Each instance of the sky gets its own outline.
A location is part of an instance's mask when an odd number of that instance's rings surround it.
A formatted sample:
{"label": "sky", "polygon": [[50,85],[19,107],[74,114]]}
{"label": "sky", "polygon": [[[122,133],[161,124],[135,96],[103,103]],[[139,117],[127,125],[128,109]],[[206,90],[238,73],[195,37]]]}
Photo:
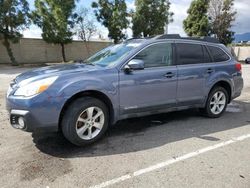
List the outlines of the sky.
{"label": "sky", "polygon": [[[176,34],[181,34],[179,35],[184,36],[186,35],[182,27],[183,20],[187,17],[187,10],[189,7],[192,0],[170,0],[171,4],[171,6],[170,10],[175,13],[173,17],[174,21],[174,22],[169,24],[169,28],[168,29],[169,33]],[[238,34],[247,33],[245,32],[250,32],[250,13],[249,15],[250,9],[250,5],[249,0],[235,0],[234,8],[237,12],[236,19],[234,23],[233,24],[232,30]],[[29,38],[41,38],[41,29],[34,25],[31,25],[29,29],[24,30],[23,33],[24,37]],[[91,4],[94,0],[79,0],[77,7],[81,7],[91,8]],[[98,23],[96,23],[98,30],[102,32],[101,33],[104,38],[107,38],[108,32],[106,28],[102,26]],[[134,0],[126,0],[127,4],[127,8],[130,10],[135,8],[134,4]],[[31,10],[34,9],[34,0],[28,0],[29,4],[30,4]],[[132,37],[132,33],[131,29],[127,29],[126,33],[127,33],[129,37]],[[74,37],[75,40],[78,37]]]}

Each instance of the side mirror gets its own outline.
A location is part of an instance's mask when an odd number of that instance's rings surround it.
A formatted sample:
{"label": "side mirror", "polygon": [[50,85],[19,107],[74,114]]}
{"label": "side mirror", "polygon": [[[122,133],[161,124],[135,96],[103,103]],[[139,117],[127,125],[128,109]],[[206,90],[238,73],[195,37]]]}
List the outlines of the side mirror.
{"label": "side mirror", "polygon": [[144,69],[144,61],[139,59],[132,59],[127,65],[126,64],[124,68],[125,72],[126,72],[128,73],[134,70],[140,70]]}

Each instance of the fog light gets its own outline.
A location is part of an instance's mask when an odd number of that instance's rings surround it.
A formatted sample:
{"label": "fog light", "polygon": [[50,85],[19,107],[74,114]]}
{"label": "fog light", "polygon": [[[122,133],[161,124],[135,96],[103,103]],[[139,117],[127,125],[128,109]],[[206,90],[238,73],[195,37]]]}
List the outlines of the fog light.
{"label": "fog light", "polygon": [[19,117],[18,120],[18,124],[20,129],[24,129],[25,125],[25,122],[23,117]]}

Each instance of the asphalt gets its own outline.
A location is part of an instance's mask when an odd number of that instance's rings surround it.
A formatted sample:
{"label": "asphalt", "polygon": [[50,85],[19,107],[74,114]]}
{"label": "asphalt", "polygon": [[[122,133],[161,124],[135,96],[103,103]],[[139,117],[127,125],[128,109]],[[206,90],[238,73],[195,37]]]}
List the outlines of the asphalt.
{"label": "asphalt", "polygon": [[225,114],[220,119],[211,119],[200,116],[197,110],[189,110],[126,120],[119,122],[116,127],[111,128],[103,139],[92,145],[80,148],[74,146],[65,140],[61,135],[56,133],[34,134],[23,132],[12,128],[9,123],[9,118],[5,108],[5,94],[10,80],[20,73],[29,69],[4,66],[0,68],[0,183],[0,187],[52,187],[131,187],[205,187],[250,188],[250,82],[250,65],[243,65],[243,75],[245,83],[243,94],[229,105]]}

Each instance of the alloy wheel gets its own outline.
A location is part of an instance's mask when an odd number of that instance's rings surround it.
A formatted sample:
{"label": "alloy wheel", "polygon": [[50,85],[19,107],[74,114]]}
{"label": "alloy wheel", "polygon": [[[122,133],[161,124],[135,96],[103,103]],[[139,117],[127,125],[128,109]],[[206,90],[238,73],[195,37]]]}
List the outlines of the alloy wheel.
{"label": "alloy wheel", "polygon": [[101,131],[103,127],[105,120],[104,112],[98,107],[89,107],[83,111],[79,116],[76,123],[76,130],[77,134],[81,139],[86,140],[90,140],[96,137]]}
{"label": "alloy wheel", "polygon": [[210,109],[212,113],[216,115],[221,113],[224,109],[226,105],[226,98],[225,94],[221,91],[217,91],[213,96],[210,101]]}

